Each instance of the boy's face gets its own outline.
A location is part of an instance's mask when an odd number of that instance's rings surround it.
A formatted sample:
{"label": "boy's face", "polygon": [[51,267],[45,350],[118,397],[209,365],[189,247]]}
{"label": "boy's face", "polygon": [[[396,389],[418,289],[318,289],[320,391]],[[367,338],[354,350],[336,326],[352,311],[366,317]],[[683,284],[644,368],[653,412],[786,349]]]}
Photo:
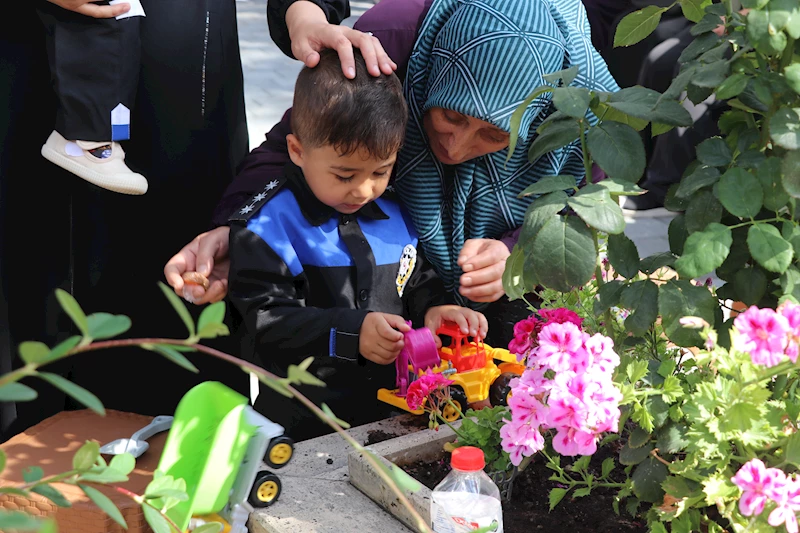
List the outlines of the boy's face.
{"label": "boy's face", "polygon": [[294,135],[290,133],[287,137],[290,159],[303,171],[306,181],[314,195],[323,203],[341,213],[352,214],[368,203],[380,197],[386,189],[396,158],[396,152],[384,160],[376,159],[364,150],[358,150],[352,154],[341,156],[333,146],[327,145],[305,149]]}

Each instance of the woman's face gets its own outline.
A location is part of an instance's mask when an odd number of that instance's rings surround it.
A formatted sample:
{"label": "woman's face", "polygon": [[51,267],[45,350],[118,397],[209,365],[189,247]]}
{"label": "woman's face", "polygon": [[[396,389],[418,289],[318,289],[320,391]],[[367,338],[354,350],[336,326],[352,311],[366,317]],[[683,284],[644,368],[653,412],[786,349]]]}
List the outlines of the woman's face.
{"label": "woman's face", "polygon": [[442,163],[448,165],[455,165],[491,153],[505,149],[509,143],[509,133],[485,121],[444,108],[432,108],[425,113],[423,121],[424,129],[429,139],[431,149],[436,158]]}

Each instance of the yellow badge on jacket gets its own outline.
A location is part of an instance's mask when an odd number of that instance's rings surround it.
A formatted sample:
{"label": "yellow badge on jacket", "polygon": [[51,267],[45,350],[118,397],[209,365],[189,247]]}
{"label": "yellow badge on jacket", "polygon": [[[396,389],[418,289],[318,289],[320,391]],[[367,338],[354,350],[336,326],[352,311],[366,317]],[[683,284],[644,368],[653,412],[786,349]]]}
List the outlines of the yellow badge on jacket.
{"label": "yellow badge on jacket", "polygon": [[399,297],[402,297],[405,288],[412,274],[416,264],[417,256],[416,248],[410,244],[404,247],[400,261],[400,264],[396,281],[396,286]]}

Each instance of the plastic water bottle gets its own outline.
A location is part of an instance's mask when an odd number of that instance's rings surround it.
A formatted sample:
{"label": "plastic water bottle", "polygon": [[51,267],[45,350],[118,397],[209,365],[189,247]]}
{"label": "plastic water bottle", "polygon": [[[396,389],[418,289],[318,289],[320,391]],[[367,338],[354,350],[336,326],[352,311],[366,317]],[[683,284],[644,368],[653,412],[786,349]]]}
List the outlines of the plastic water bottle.
{"label": "plastic water bottle", "polygon": [[452,471],[433,489],[431,501],[431,519],[433,531],[437,533],[467,533],[486,526],[495,526],[489,531],[503,533],[502,509],[499,489],[484,471],[485,461],[483,451],[477,447],[465,446],[454,449],[451,458]]}

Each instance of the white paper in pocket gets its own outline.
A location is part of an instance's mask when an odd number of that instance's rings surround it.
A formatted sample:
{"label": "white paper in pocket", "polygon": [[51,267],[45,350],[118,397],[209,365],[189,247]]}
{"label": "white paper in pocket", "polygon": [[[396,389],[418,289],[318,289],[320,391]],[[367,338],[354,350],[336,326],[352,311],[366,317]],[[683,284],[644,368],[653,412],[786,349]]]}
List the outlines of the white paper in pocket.
{"label": "white paper in pocket", "polygon": [[130,9],[129,11],[118,16],[115,18],[118,20],[125,18],[136,16],[146,16],[143,8],[141,4],[140,0],[112,0],[108,3],[111,5],[122,3],[126,3],[130,4]]}

